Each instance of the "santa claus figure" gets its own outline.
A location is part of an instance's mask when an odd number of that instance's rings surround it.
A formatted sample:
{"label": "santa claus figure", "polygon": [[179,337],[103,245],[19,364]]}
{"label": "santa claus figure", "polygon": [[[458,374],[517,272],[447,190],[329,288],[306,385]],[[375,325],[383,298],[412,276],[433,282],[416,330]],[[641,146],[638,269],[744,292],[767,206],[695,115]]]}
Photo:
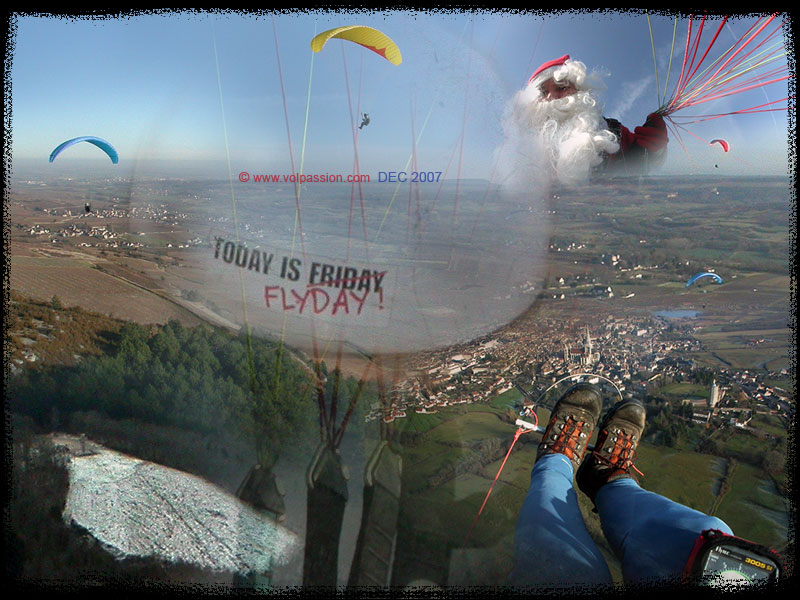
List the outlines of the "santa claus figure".
{"label": "santa claus figure", "polygon": [[529,174],[545,169],[552,178],[567,184],[584,182],[593,174],[600,171],[624,174],[641,174],[663,161],[668,140],[666,126],[660,115],[650,114],[645,124],[631,131],[616,120],[604,118],[596,93],[602,88],[601,82],[587,71],[585,64],[565,56],[541,65],[532,75],[527,86],[514,97],[505,121],[506,138],[516,154],[516,162],[524,161],[530,163],[522,166]]}

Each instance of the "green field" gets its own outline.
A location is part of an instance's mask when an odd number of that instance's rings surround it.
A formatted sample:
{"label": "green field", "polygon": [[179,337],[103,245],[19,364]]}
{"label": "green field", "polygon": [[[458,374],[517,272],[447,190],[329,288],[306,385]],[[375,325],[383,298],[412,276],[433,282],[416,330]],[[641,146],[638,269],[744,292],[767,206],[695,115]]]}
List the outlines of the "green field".
{"label": "green field", "polygon": [[444,419],[440,413],[426,414],[419,414],[410,409],[406,417],[395,421],[393,426],[399,431],[409,431],[422,433],[430,430],[444,422]]}
{"label": "green field", "polygon": [[640,484],[644,488],[706,513],[711,509],[714,498],[712,489],[715,481],[720,475],[713,470],[717,457],[681,450],[667,449],[643,443],[638,447],[636,464],[637,468],[645,474],[640,479]]}
{"label": "green field", "polygon": [[[716,516],[728,523],[736,535],[780,549],[786,542],[785,529],[788,518],[786,501],[776,494],[766,492],[761,488],[765,483],[759,470],[747,464],[739,463],[735,470],[731,490],[720,503]],[[773,512],[781,513],[773,515]]]}
{"label": "green field", "polygon": [[493,396],[490,402],[490,406],[503,411],[509,404],[516,403],[521,405],[524,396],[515,388],[513,388],[501,394]]}
{"label": "green field", "polygon": [[673,383],[659,388],[659,395],[681,398],[707,398],[710,393],[710,388],[700,384],[680,383]]}
{"label": "green field", "polygon": [[[700,360],[716,366],[720,364],[718,357],[726,361],[734,368],[752,369],[763,368],[778,370],[790,367],[789,353],[791,345],[790,335],[791,331],[787,328],[770,328],[758,329],[742,327],[732,331],[729,324],[715,324],[693,334],[708,351],[695,356]],[[763,340],[755,345],[748,344],[752,340]]]}
{"label": "green field", "polygon": [[474,411],[445,422],[434,429],[431,440],[439,443],[450,444],[460,443],[464,440],[478,440],[493,437],[503,438],[512,436],[515,430],[513,426],[500,420],[498,416],[490,412]]}
{"label": "green field", "polygon": [[786,437],[787,425],[783,419],[776,416],[769,415],[755,414],[750,424],[764,433],[778,437]]}
{"label": "green field", "polygon": [[502,411],[492,410],[484,405],[474,405],[473,410],[460,415],[452,409],[431,415],[415,414],[419,421],[429,418],[427,430],[422,425],[420,429],[428,432],[425,443],[418,445],[408,445],[403,449],[404,483],[409,490],[419,490],[425,488],[427,479],[444,466],[456,463],[469,450],[461,445],[463,441],[480,440],[495,437],[502,439],[511,439],[515,430],[514,426],[500,420],[497,413]]}

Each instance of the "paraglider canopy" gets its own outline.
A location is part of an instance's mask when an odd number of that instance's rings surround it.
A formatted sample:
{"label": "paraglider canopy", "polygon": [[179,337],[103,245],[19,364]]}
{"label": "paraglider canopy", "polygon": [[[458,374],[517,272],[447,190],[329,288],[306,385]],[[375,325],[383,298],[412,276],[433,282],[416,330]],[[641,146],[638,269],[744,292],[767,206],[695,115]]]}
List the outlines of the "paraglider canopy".
{"label": "paraglider canopy", "polygon": [[703,272],[697,274],[690,278],[686,284],[686,288],[688,288],[697,281],[702,278],[708,277],[712,277],[717,283],[722,284],[722,278],[715,273],[709,272]]}
{"label": "paraglider canopy", "polygon": [[715,143],[719,144],[722,148],[725,153],[729,152],[729,146],[728,142],[722,139],[715,139],[708,142],[711,144],[715,144]]}
{"label": "paraglider canopy", "polygon": [[49,162],[53,162],[58,155],[64,150],[69,147],[80,142],[88,142],[102,149],[109,157],[114,164],[118,164],[119,160],[118,153],[111,144],[107,141],[95,136],[81,136],[63,142],[52,151],[49,158]]}
{"label": "paraglider canopy", "polygon": [[398,66],[402,61],[402,55],[397,45],[387,36],[379,30],[365,26],[350,25],[332,29],[319,34],[312,39],[311,47],[314,52],[319,52],[331,38],[344,39],[359,44],[380,55],[393,64]]}

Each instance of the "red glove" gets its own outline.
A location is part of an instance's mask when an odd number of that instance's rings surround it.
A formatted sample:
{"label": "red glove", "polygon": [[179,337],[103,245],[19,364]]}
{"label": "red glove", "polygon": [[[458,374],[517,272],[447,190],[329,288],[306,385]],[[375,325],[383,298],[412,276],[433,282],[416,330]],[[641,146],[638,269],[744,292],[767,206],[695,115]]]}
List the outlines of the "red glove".
{"label": "red glove", "polygon": [[642,147],[651,152],[656,152],[667,146],[668,138],[666,125],[660,114],[652,113],[647,117],[645,124],[634,129],[634,143]]}

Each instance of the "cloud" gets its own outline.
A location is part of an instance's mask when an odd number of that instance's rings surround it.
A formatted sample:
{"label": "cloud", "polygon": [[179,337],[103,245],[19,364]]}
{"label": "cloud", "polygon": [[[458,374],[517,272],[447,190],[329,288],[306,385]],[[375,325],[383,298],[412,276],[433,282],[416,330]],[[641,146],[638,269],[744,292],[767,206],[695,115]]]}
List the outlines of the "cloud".
{"label": "cloud", "polygon": [[635,103],[640,98],[647,92],[654,89],[655,81],[654,75],[649,75],[637,81],[631,81],[622,83],[614,106],[612,110],[607,111],[608,115],[621,120],[625,118],[627,113]]}

